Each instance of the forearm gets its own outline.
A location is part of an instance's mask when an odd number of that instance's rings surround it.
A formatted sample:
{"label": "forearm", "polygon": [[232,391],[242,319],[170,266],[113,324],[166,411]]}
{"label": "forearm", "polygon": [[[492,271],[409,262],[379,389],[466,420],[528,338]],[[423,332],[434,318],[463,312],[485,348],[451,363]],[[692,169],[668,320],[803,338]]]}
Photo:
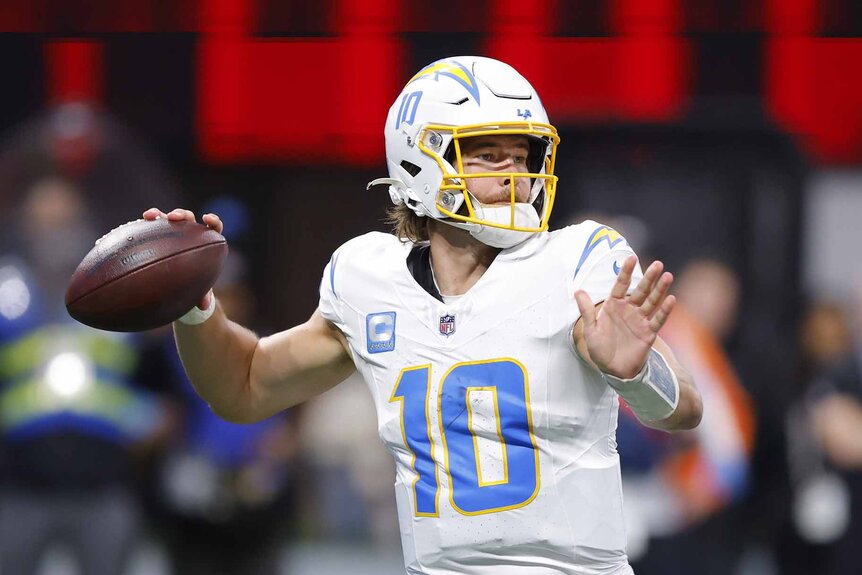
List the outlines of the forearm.
{"label": "forearm", "polygon": [[183,365],[192,384],[197,392],[219,416],[231,421],[244,421],[252,417],[254,403],[249,376],[255,352],[259,339],[253,332],[229,320],[217,302],[213,316],[200,325],[186,325],[175,321],[173,325],[176,343]]}
{"label": "forearm", "polygon": [[649,421],[641,420],[645,425],[657,429],[670,432],[688,430],[697,427],[701,421],[703,410],[701,397],[693,382],[691,375],[681,366],[677,365],[673,367],[679,383],[679,391],[680,395],[677,407],[669,417],[658,421]]}
{"label": "forearm", "polygon": [[668,417],[658,420],[648,420],[637,414],[642,423],[652,428],[670,432],[688,430],[697,427],[701,421],[703,410],[701,395],[697,389],[692,375],[682,366],[669,346],[660,338],[656,338],[652,348],[659,352],[666,363],[667,369],[672,371],[678,384],[679,396],[676,408]]}
{"label": "forearm", "polygon": [[621,379],[611,374],[602,372],[605,380],[624,399],[631,410],[644,425],[664,431],[677,431],[691,429],[699,424],[702,413],[701,399],[691,376],[673,357],[672,352],[658,339],[657,344],[651,351],[643,368],[633,379]]}
{"label": "forearm", "polygon": [[[660,338],[656,338],[653,348],[660,353],[669,370],[673,372],[678,385],[678,399],[676,407],[670,415],[661,419],[652,419],[646,416],[631,404],[632,410],[641,422],[650,427],[665,431],[678,431],[692,429],[698,426],[701,420],[703,410],[702,399],[691,375],[678,361],[669,346]],[[573,334],[575,345],[575,349],[580,357],[597,371],[602,372],[590,356],[580,326],[576,324]],[[658,373],[654,373],[652,377],[658,377]]]}
{"label": "forearm", "polygon": [[219,416],[232,422],[247,423],[261,420],[322,393],[346,379],[355,369],[344,338],[340,331],[316,311],[306,323],[264,338],[259,338],[252,332],[229,320],[218,306],[216,312],[204,324],[189,326],[174,322],[175,335],[182,360],[195,389]]}

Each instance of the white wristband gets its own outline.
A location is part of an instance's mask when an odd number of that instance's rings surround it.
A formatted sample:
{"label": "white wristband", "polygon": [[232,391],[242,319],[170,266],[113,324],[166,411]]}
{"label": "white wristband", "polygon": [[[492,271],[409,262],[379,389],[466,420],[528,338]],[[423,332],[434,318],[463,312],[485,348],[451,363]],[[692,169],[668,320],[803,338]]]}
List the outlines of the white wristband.
{"label": "white wristband", "polygon": [[210,299],[208,307],[202,310],[196,306],[177,320],[177,321],[186,325],[198,325],[208,320],[214,312],[216,307],[216,299],[213,293],[210,291]]}
{"label": "white wristband", "polygon": [[676,375],[660,352],[652,348],[649,354],[646,364],[639,374],[633,378],[624,380],[610,374],[602,373],[604,379],[626,402],[635,414],[642,420],[653,422],[665,419],[675,411],[679,401],[679,383]]}

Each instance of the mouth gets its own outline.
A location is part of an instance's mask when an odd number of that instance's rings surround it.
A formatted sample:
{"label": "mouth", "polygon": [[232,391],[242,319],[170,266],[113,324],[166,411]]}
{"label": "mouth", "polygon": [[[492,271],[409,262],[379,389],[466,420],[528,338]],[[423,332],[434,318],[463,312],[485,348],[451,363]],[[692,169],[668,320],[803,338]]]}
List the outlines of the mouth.
{"label": "mouth", "polygon": [[[503,205],[509,206],[512,205],[512,201],[509,195],[507,195],[504,197],[495,199],[495,200],[487,202],[481,202],[485,205],[492,205],[496,206]],[[515,196],[514,203],[525,203],[528,201],[525,196],[525,198]]]}

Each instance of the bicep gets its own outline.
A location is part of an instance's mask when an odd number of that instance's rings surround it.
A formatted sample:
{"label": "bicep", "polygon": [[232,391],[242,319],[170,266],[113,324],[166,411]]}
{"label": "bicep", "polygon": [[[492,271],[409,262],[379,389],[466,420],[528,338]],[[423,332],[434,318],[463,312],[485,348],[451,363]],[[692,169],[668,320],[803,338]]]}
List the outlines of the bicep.
{"label": "bicep", "polygon": [[308,321],[291,329],[261,339],[254,354],[249,379],[252,395],[263,410],[274,413],[302,402],[328,390],[347,378],[355,369],[345,338],[341,331],[326,319],[316,310]]}

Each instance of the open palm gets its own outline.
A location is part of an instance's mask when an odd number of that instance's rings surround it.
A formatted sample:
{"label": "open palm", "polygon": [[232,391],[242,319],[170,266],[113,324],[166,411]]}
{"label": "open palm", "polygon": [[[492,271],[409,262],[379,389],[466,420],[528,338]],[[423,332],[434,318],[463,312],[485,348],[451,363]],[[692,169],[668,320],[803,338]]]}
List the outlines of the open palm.
{"label": "open palm", "polygon": [[663,272],[664,267],[661,261],[655,261],[649,266],[633,292],[626,296],[637,260],[636,256],[630,256],[624,263],[608,298],[599,306],[595,306],[587,293],[579,289],[575,296],[582,318],[584,338],[590,358],[601,371],[623,379],[632,378],[641,370],[659,331],[666,321],[675,304],[674,296],[667,294],[674,277],[668,272]]}

